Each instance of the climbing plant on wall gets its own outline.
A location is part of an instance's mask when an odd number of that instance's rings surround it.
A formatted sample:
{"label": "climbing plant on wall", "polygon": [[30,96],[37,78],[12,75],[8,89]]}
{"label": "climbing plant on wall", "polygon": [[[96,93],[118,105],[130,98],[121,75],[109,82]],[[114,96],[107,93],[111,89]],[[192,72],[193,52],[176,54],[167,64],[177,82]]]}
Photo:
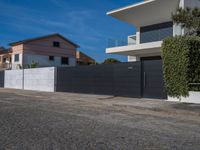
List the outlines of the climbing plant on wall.
{"label": "climbing plant on wall", "polygon": [[194,36],[175,36],[177,37],[168,38],[163,42],[162,47],[163,68],[164,72],[164,77],[165,83],[168,93],[169,96],[180,98],[181,96],[186,97],[188,96],[190,90],[191,91],[199,91],[200,89],[199,85],[196,83],[200,83],[200,37]]}

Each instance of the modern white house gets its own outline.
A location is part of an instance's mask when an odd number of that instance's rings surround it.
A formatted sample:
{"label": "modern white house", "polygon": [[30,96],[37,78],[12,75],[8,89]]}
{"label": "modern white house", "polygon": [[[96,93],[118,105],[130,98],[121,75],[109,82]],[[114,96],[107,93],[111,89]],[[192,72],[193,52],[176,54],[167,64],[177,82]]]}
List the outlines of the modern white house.
{"label": "modern white house", "polygon": [[108,12],[107,15],[132,25],[136,27],[137,32],[133,35],[130,35],[125,42],[120,39],[112,40],[109,45],[110,46],[106,49],[106,53],[113,54],[118,54],[128,56],[128,61],[139,61],[143,57],[161,56],[161,47],[163,39],[167,37],[178,35],[183,35],[186,31],[179,26],[173,23],[171,17],[172,12],[175,12],[178,7],[186,8],[189,7],[191,8],[200,6],[200,0],[146,0],[141,2],[125,7],[114,10]]}
{"label": "modern white house", "polygon": [[[162,69],[161,48],[162,43],[164,39],[168,37],[172,37],[178,35],[183,35],[186,33],[186,29],[181,28],[181,26],[173,23],[171,17],[173,12],[175,12],[179,7],[184,8],[191,8],[200,7],[200,0],[145,0],[138,3],[121,8],[107,12],[107,15],[134,26],[136,29],[136,33],[133,33],[133,35],[128,35],[128,38],[125,40],[119,39],[115,39],[110,41],[107,49],[106,48],[106,53],[111,54],[117,54],[127,56],[129,62],[141,61],[142,73],[141,77],[142,91],[141,95],[144,97],[153,97],[156,95],[162,97],[166,95],[167,96],[166,92],[163,92],[164,88]],[[182,102],[189,102],[200,103],[200,92],[190,92],[190,97],[186,98],[182,98]],[[173,101],[180,101],[174,98],[168,97],[168,100]]]}

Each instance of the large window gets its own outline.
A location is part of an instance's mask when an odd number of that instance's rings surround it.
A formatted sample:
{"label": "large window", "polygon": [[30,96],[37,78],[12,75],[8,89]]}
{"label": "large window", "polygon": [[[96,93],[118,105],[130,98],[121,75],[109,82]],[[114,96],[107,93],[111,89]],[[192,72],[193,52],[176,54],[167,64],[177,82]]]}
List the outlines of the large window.
{"label": "large window", "polygon": [[15,62],[19,62],[19,54],[15,54],[14,56],[14,60]]}
{"label": "large window", "polygon": [[164,23],[158,24],[142,27],[140,29],[140,43],[145,43],[152,42],[161,41],[168,37],[172,37],[173,35],[173,22],[168,22]]}
{"label": "large window", "polygon": [[64,65],[69,65],[69,58],[67,57],[61,57],[61,64]]}

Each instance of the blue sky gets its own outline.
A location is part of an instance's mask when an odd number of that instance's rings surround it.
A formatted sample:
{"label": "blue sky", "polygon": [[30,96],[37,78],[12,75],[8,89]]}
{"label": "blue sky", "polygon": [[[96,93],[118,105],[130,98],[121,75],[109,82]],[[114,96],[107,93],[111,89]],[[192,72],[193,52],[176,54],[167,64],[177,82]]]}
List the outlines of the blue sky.
{"label": "blue sky", "polygon": [[106,12],[114,9],[135,3],[142,0],[0,0],[0,46],[7,46],[8,43],[34,37],[46,35],[46,34],[59,33],[70,39],[81,46],[80,50],[91,56],[101,63],[105,58],[112,57],[117,58],[123,61],[127,61],[127,58],[122,56],[105,54],[105,49],[108,44],[108,39],[117,38],[115,39],[126,38],[130,35],[136,32],[133,26],[127,24],[112,18],[113,17],[106,16]]}

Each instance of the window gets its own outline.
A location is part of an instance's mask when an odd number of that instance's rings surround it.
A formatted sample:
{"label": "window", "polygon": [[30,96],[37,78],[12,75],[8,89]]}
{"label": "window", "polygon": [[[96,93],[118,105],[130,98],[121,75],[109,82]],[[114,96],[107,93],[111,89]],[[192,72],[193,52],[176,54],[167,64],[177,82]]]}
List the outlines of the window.
{"label": "window", "polygon": [[60,42],[58,42],[54,41],[53,43],[53,47],[60,47]]}
{"label": "window", "polygon": [[172,37],[173,35],[173,22],[166,22],[164,23],[158,24],[142,27],[140,29],[140,43],[146,43],[150,42],[161,41],[166,38],[168,37]]}
{"label": "window", "polygon": [[4,58],[3,59],[3,63],[6,63],[6,60],[8,59]]}
{"label": "window", "polygon": [[68,65],[69,63],[69,59],[66,57],[61,57],[61,64],[64,65]]}
{"label": "window", "polygon": [[49,61],[54,61],[54,56],[49,56]]}
{"label": "window", "polygon": [[15,54],[14,57],[14,61],[17,62],[19,61],[19,54]]}

